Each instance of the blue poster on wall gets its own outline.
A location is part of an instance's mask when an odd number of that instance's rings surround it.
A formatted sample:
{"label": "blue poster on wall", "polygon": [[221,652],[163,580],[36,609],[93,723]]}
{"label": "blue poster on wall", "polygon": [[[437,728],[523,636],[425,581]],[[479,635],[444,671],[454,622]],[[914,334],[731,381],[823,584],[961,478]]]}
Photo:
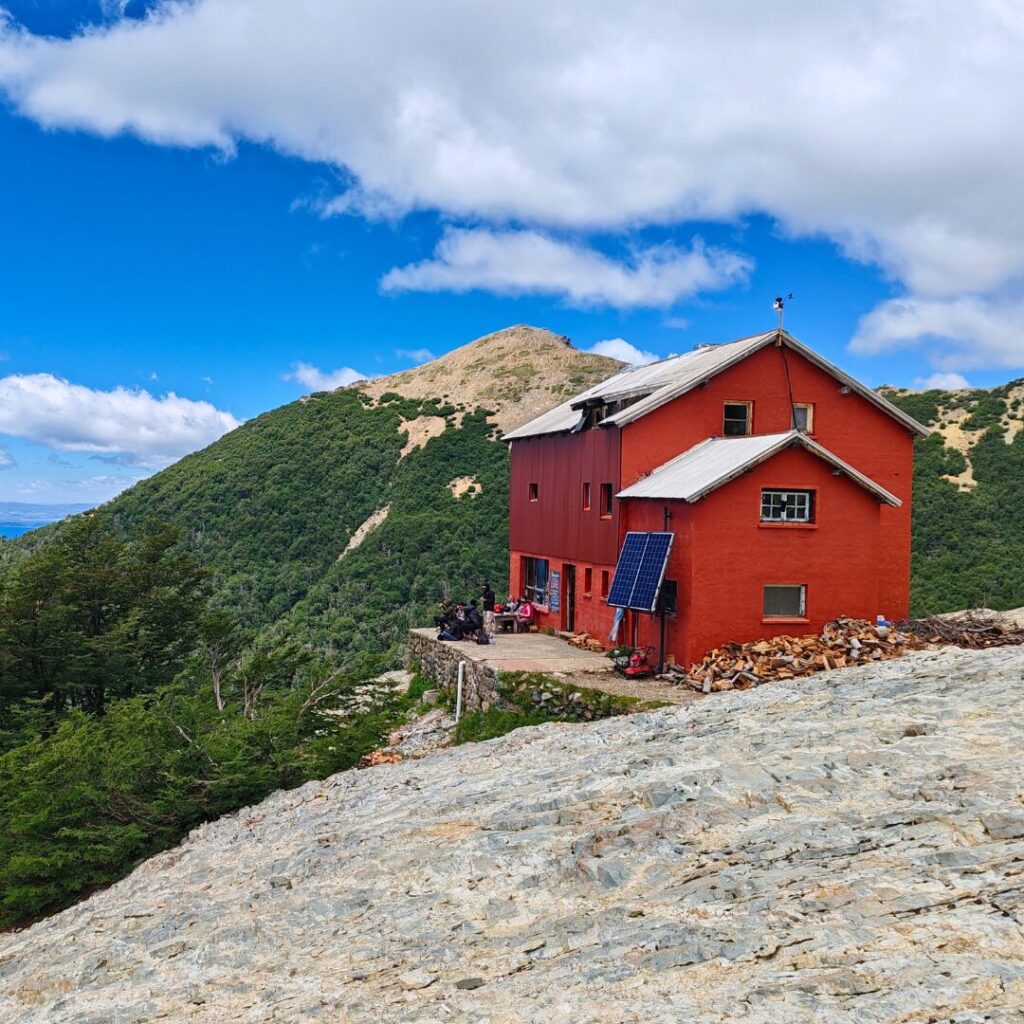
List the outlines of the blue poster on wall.
{"label": "blue poster on wall", "polygon": [[548,607],[551,612],[557,612],[560,608],[560,572],[551,571],[549,575],[549,592]]}

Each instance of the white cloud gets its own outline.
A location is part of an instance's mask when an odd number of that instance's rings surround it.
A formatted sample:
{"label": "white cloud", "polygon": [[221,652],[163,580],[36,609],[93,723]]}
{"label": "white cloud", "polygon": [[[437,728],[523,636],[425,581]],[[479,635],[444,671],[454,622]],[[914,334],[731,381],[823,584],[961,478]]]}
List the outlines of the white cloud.
{"label": "white cloud", "polygon": [[707,247],[697,238],[689,250],[667,245],[645,248],[634,253],[622,264],[594,249],[529,230],[448,229],[435,249],[433,258],[388,271],[380,285],[385,292],[414,291],[464,291],[483,289],[502,294],[549,294],[578,306],[606,305],[621,308],[668,305],[699,291],[721,288],[746,278],[752,266],[747,256]]}
{"label": "white cloud", "polygon": [[169,393],[158,398],[146,391],[118,387],[108,391],[95,390],[45,373],[0,377],[0,434],[21,437],[57,450],[123,454],[139,465],[158,468],[210,443],[240,424],[235,417],[203,401],[194,401]]}
{"label": "white cloud", "polygon": [[400,348],[395,350],[395,355],[399,358],[405,359],[417,365],[435,359],[435,355],[428,349],[424,347],[415,349],[406,349]]}
{"label": "white cloud", "polygon": [[368,379],[368,375],[347,367],[343,367],[332,371],[323,371],[313,365],[301,361],[292,364],[292,370],[288,373],[283,375],[283,379],[297,381],[312,392],[323,391],[329,391],[348,386],[356,381]]}
{"label": "white cloud", "polygon": [[866,355],[875,355],[910,346],[919,346],[930,364],[940,370],[960,372],[966,369],[990,367],[1014,367],[1024,364],[1024,300],[1014,297],[967,296],[951,299],[932,299],[911,296],[886,301],[861,318],[850,346],[853,351]]}
{"label": "white cloud", "polygon": [[0,470],[9,469],[15,467],[17,463],[13,456],[4,448],[0,446]]}
{"label": "white cloud", "polygon": [[963,375],[952,372],[937,372],[925,377],[916,378],[913,383],[914,387],[925,390],[937,389],[944,390],[958,390],[970,387],[969,383]]}
{"label": "white cloud", "polygon": [[20,496],[47,502],[72,502],[88,504],[97,504],[110,500],[145,477],[144,476],[126,477],[107,474],[100,474],[58,483],[50,480],[38,479],[21,481],[16,489]]}
{"label": "white cloud", "polygon": [[859,257],[878,262],[920,294],[956,294],[962,289],[991,290],[1024,270],[1024,136],[1013,129],[1024,119],[1019,57],[1024,39],[1024,13],[1004,0],[867,1],[846,5],[741,0],[728,4],[616,3],[564,0],[553,17],[550,3],[530,0],[498,8],[455,0],[344,5],[333,0],[194,0],[157,6],[146,21],[118,20],[68,41],[30,36],[8,24],[0,37],[0,82],[19,109],[44,125],[86,129],[108,136],[129,132],[158,143],[233,149],[244,138],[336,167],[351,187],[324,208],[377,216],[425,207],[464,217],[581,227],[617,227],[767,212],[793,233],[826,233]]}
{"label": "white cloud", "polygon": [[608,357],[633,365],[642,365],[657,361],[660,357],[653,353],[641,350],[629,342],[621,338],[614,338],[600,341],[585,351]]}

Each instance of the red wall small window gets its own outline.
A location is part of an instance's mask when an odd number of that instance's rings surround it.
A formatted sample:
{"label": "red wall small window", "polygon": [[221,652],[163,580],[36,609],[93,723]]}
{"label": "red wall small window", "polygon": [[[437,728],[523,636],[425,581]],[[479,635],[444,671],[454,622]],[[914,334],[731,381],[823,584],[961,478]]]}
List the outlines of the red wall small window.
{"label": "red wall small window", "polygon": [[539,488],[538,483],[532,481],[529,485],[529,499],[532,503],[538,501],[539,497]]}
{"label": "red wall small window", "polygon": [[612,483],[601,483],[601,495],[600,514],[602,519],[608,519],[612,517]]}
{"label": "red wall small window", "polygon": [[609,587],[609,570],[601,570],[601,597],[608,597]]}
{"label": "red wall small window", "polygon": [[589,595],[592,593],[593,571],[589,566],[584,569],[584,594]]}
{"label": "red wall small window", "polygon": [[583,482],[582,487],[582,511],[591,511],[591,486],[590,482]]}

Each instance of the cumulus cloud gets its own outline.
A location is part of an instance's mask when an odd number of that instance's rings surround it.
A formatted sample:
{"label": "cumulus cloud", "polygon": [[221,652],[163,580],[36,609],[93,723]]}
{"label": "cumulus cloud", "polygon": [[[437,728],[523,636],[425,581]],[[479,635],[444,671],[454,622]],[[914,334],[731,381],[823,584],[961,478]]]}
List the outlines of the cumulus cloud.
{"label": "cumulus cloud", "polygon": [[131,390],[121,387],[108,391],[96,390],[44,373],[0,377],[0,434],[21,437],[57,450],[121,454],[137,465],[158,468],[212,442],[240,424],[235,417],[203,401],[194,401],[169,393],[158,398],[144,390]]}
{"label": "cumulus cloud", "polygon": [[301,361],[293,364],[290,372],[283,375],[284,380],[291,380],[299,383],[312,392],[329,391],[348,386],[356,381],[368,379],[368,375],[347,367],[342,367],[332,371],[324,371],[313,365]]}
{"label": "cumulus cloud", "polygon": [[17,465],[16,461],[12,455],[4,448],[0,446],[0,470],[12,468]]}
{"label": "cumulus cloud", "polygon": [[400,348],[395,350],[395,355],[399,358],[407,360],[415,364],[419,364],[435,359],[435,354],[425,347],[414,349],[406,349]]}
{"label": "cumulus cloud", "polygon": [[388,271],[380,285],[385,292],[414,291],[465,291],[481,289],[507,295],[538,294],[555,295],[576,306],[605,305],[620,308],[669,305],[699,291],[723,288],[746,278],[753,264],[743,255],[706,246],[697,238],[688,251],[669,244],[637,250],[623,264],[592,248],[530,230],[448,229],[438,244],[432,258]]}
{"label": "cumulus cloud", "polygon": [[[272,145],[283,152],[334,164],[352,184],[331,209],[364,214],[429,207],[460,216],[521,219],[540,224],[607,227],[766,211],[794,232],[825,232],[860,258],[878,261],[922,294],[992,287],[1024,268],[1024,138],[1008,129],[1024,116],[1019,70],[1024,18],[1016,5],[980,0],[966,9],[956,1],[871,0],[844,6],[740,0],[724,5],[565,1],[552,19],[550,4],[533,0],[498,8],[449,0],[339,4],[331,0],[195,0],[158,6],[144,22],[122,19],[68,41],[29,36],[9,23],[0,40],[0,81],[19,109],[45,125],[87,129],[108,136],[128,131],[155,142],[232,150],[242,138]],[[766,75],[765,54],[786,73]]]}
{"label": "cumulus cloud", "polygon": [[[1013,128],[1024,120],[1018,56],[1024,47],[1024,13],[1006,0],[868,0],[846,5],[736,0],[726,4],[667,4],[659,1],[563,0],[553,18],[550,3],[532,0],[502,6],[404,0],[359,4],[322,0],[194,0],[158,5],[144,21],[122,18],[68,40],[30,36],[8,20],[0,30],[0,86],[19,110],[45,126],[85,129],[108,137],[127,132],[160,144],[215,147],[229,156],[242,139],[335,167],[347,187],[315,204],[321,213],[393,218],[411,210],[431,208],[459,221],[558,230],[618,229],[765,213],[790,235],[825,235],[856,259],[877,264],[919,302],[1018,288],[1024,272],[1024,135]],[[503,276],[485,260],[475,275],[442,258],[395,272],[394,286],[534,288],[523,270]],[[965,318],[958,341],[964,349],[986,325]],[[583,302],[604,301],[605,286],[582,287]],[[590,267],[606,283],[606,267]]]}
{"label": "cumulus cloud", "polygon": [[925,377],[916,378],[913,383],[914,387],[926,390],[936,389],[945,390],[958,390],[970,387],[969,383],[963,375],[952,372],[937,372]]}
{"label": "cumulus cloud", "polygon": [[885,301],[861,319],[850,347],[862,355],[876,355],[911,345],[920,347],[930,364],[943,372],[994,366],[1011,367],[1024,365],[1024,300],[1014,297],[965,296],[951,299],[931,299],[912,296]]}
{"label": "cumulus cloud", "polygon": [[660,357],[653,353],[639,349],[631,343],[621,338],[601,340],[585,351],[595,354],[605,356],[633,365],[642,365],[657,361]]}

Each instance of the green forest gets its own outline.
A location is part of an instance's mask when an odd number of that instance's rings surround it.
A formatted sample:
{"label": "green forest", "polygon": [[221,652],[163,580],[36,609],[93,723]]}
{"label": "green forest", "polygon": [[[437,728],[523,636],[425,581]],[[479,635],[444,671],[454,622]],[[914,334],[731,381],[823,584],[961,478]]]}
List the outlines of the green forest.
{"label": "green forest", "polygon": [[[1024,470],[1024,400],[1017,396],[1024,381],[1017,380],[998,388],[950,392],[938,391],[912,392],[884,389],[885,396],[918,420],[937,429],[929,438],[916,440],[914,477],[911,608],[914,615],[983,606],[1000,609],[1024,606]],[[945,443],[940,431],[955,421],[972,442],[967,456]],[[959,475],[966,469],[969,458],[975,486],[964,491],[945,477]]]}
{"label": "green forest", "polygon": [[[261,799],[270,792],[351,767],[398,723],[410,697],[356,701],[367,680],[397,663],[408,626],[428,620],[439,599],[477,593],[483,579],[500,589],[507,585],[507,455],[486,412],[387,395],[374,405],[356,390],[308,397],[253,420],[209,448],[186,458],[99,510],[0,545],[0,823],[0,928],[29,922],[121,877],[142,859],[175,843],[199,823]],[[402,456],[407,422],[425,414],[446,419],[444,432]],[[386,507],[390,515],[362,544],[341,557],[355,530],[376,510]],[[467,475],[479,484],[478,494],[456,497],[449,483]]]}

